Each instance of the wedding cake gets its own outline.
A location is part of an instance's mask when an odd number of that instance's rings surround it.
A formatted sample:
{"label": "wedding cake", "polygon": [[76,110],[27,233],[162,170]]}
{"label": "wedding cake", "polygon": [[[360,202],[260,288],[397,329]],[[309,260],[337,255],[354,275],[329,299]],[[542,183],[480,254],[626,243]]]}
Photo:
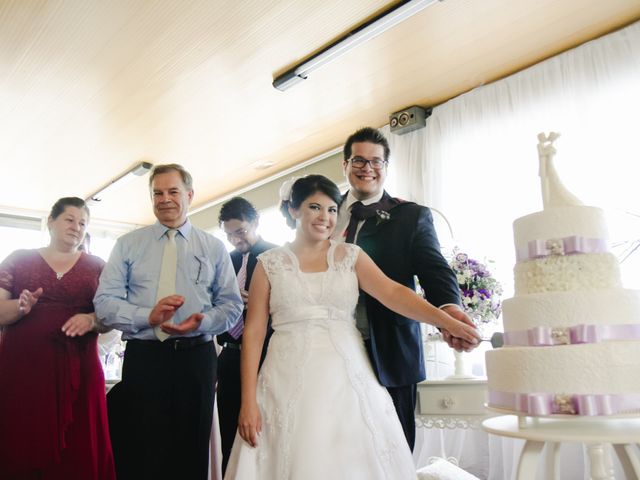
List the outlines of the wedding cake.
{"label": "wedding cake", "polygon": [[503,301],[504,347],[486,352],[489,399],[489,406],[521,415],[540,416],[561,414],[580,415],[640,414],[640,291],[622,288],[618,261],[608,248],[608,233],[603,211],[598,208],[585,206],[562,185],[553,165],[555,133],[539,135],[540,171],[544,210],[518,219],[513,224],[517,262],[514,269],[515,297]]}

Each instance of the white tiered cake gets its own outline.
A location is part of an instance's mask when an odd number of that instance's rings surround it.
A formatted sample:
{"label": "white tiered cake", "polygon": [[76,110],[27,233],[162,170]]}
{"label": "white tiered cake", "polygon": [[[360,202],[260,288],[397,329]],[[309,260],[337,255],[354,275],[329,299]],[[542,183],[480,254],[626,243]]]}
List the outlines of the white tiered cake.
{"label": "white tiered cake", "polygon": [[553,133],[549,136],[539,135],[540,172],[542,183],[544,210],[518,219],[513,223],[517,261],[515,268],[515,296],[503,302],[504,347],[486,353],[489,394],[489,406],[522,415],[541,416],[558,414],[597,415],[640,414],[640,292],[622,288],[617,258],[608,249],[608,233],[603,212],[598,208],[584,206],[562,185],[553,167],[553,141],[559,136]]}

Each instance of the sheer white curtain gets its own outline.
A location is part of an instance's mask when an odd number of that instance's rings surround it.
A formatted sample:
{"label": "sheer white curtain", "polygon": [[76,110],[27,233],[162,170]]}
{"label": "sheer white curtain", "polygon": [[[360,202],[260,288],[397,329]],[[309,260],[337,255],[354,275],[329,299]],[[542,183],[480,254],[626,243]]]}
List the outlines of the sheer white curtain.
{"label": "sheer white curtain", "polygon": [[[391,192],[436,208],[444,213],[452,224],[456,242],[471,254],[500,260],[507,265],[501,269],[507,288],[512,281],[511,270],[514,260],[511,223],[515,218],[542,209],[538,177],[537,134],[542,131],[556,131],[562,134],[557,143],[556,168],[567,187],[586,203],[604,207],[614,220],[611,233],[614,238],[640,234],[640,229],[626,231],[618,222],[618,213],[627,211],[640,213],[640,196],[636,193],[640,173],[640,147],[637,117],[640,113],[640,22],[588,43],[492,84],[478,88],[435,108],[424,129],[400,136],[387,133],[391,145],[395,184]],[[633,224],[633,218],[622,216],[625,221]]]}
{"label": "sheer white curtain", "polygon": [[[640,238],[640,222],[627,211],[639,215],[640,143],[637,117],[640,111],[640,22],[577,47],[502,80],[476,89],[435,108],[424,129],[401,136],[393,135],[385,128],[392,147],[393,184],[388,188],[392,193],[436,208],[444,213],[453,226],[454,242],[476,259],[490,258],[496,261],[495,274],[503,282],[505,299],[513,293],[512,270],[515,260],[512,242],[512,221],[516,218],[542,209],[538,175],[537,136],[539,132],[557,131],[562,134],[557,143],[556,167],[565,185],[585,203],[602,207],[609,215],[610,231],[613,242]],[[518,444],[506,446],[499,440],[492,440],[492,469],[487,478],[510,478]],[[628,287],[639,289],[640,251],[623,265],[623,280]],[[564,462],[562,478],[581,478],[585,475],[582,461]],[[437,437],[425,437],[421,448],[427,448]],[[494,457],[506,461],[498,466]],[[425,456],[423,452],[416,452],[416,459]],[[466,466],[463,451],[460,466]],[[432,451],[438,455],[437,445]]]}

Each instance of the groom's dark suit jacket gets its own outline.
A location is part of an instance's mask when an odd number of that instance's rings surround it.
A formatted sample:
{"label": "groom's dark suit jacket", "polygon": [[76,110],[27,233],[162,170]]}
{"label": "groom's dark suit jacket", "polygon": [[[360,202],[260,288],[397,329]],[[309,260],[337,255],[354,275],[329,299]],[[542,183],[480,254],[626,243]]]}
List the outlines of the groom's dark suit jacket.
{"label": "groom's dark suit jacket", "polygon": [[[460,304],[460,295],[455,275],[442,255],[434,226],[431,211],[426,207],[392,198],[385,191],[381,200],[390,216],[388,220],[376,216],[365,221],[358,234],[356,242],[373,260],[389,278],[415,290],[414,274],[418,279],[428,301],[437,307],[448,303]],[[418,383],[426,378],[420,324],[388,309],[372,297],[362,292],[365,297],[366,310],[370,326],[371,354],[373,367],[381,384],[387,387],[398,387]]]}

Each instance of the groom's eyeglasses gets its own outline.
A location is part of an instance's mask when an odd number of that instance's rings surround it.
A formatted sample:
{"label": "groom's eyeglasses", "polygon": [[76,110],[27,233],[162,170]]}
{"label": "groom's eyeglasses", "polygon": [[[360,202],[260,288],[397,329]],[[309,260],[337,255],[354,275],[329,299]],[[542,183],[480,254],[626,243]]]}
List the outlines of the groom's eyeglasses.
{"label": "groom's eyeglasses", "polygon": [[354,157],[349,160],[353,168],[360,169],[364,168],[368,163],[372,169],[376,170],[380,170],[385,167],[388,163],[388,161],[376,158],[372,160],[365,159],[361,157]]}

